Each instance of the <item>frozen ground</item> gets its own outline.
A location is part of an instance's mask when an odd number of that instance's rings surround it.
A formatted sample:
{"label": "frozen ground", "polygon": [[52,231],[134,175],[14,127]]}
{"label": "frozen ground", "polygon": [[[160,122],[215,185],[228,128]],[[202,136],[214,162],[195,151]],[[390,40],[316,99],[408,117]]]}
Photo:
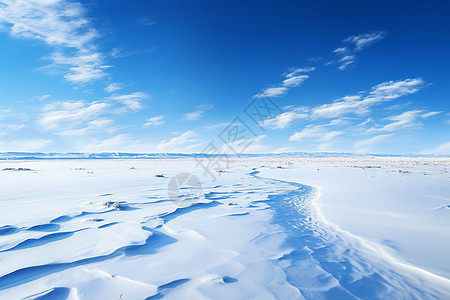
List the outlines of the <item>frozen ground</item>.
{"label": "frozen ground", "polygon": [[[6,170],[0,172],[0,299],[340,299],[445,299],[450,297],[450,181],[449,158],[257,158],[233,159],[229,168],[214,182],[198,168],[192,159],[122,160],[70,160],[2,161],[0,168],[27,168],[31,170]],[[167,186],[171,178],[180,172],[192,172],[201,179],[204,196],[191,205],[178,206],[168,198]],[[119,209],[104,203],[120,203]]]}

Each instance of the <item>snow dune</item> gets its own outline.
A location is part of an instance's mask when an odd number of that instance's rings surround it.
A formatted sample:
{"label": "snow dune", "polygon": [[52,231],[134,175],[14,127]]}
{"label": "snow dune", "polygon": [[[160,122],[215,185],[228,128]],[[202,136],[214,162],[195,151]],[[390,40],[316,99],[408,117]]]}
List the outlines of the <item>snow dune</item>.
{"label": "snow dune", "polygon": [[[450,297],[450,260],[446,257],[449,252],[450,225],[448,160],[406,159],[335,159],[248,158],[233,160],[230,167],[214,182],[199,169],[192,159],[132,160],[72,160],[1,162],[1,168],[30,168],[29,172],[8,170],[0,172],[1,198],[0,221],[0,299],[319,299],[441,299]],[[189,206],[178,206],[167,197],[167,186],[171,178],[182,172],[192,172],[201,179],[204,196]]]}

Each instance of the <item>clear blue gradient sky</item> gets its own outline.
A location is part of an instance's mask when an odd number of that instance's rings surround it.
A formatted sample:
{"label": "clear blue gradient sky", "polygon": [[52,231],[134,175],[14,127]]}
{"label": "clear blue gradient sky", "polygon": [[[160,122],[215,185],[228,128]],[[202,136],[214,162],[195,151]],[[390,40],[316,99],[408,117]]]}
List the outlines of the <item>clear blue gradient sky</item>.
{"label": "clear blue gradient sky", "polygon": [[[245,152],[329,151],[369,153],[421,153],[450,154],[450,1],[136,1],[0,0],[0,151],[85,152],[200,152],[213,140],[222,151],[230,150],[218,137],[230,121],[239,116],[258,135]],[[245,116],[244,109],[251,101],[270,97],[283,111],[258,127]]]}

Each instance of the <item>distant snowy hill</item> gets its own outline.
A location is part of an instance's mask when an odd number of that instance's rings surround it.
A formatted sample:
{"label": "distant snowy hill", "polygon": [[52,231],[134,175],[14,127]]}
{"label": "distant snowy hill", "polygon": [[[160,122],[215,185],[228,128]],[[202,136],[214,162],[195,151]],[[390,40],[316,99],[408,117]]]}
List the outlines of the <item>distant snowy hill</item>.
{"label": "distant snowy hill", "polygon": [[[94,153],[53,153],[31,152],[0,152],[0,160],[16,160],[39,159],[163,159],[165,158],[170,159],[196,157],[211,157],[215,154],[189,153],[191,154],[181,153],[128,153],[116,152]],[[433,155],[411,154],[368,154],[346,153],[324,152],[288,152],[284,153],[272,153],[250,154],[244,154],[238,155],[232,154],[228,154],[229,157],[296,157],[303,158],[326,157],[349,157],[353,156],[360,157],[365,157],[369,156],[378,157],[450,157],[450,155]]]}

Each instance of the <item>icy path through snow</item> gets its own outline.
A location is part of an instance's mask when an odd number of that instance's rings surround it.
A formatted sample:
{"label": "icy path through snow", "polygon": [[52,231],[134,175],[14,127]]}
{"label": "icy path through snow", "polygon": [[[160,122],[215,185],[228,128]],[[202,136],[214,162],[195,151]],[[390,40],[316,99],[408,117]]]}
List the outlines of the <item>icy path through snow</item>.
{"label": "icy path through snow", "polygon": [[[450,297],[450,281],[420,269],[398,262],[393,258],[379,245],[369,242],[338,229],[324,220],[319,211],[313,202],[320,192],[317,188],[296,183],[266,178],[259,178],[268,182],[286,183],[292,186],[293,190],[281,194],[269,196],[268,204],[274,209],[275,213],[273,222],[284,227],[287,237],[283,247],[290,248],[291,252],[278,259],[287,277],[287,281],[299,290],[306,299],[444,299]],[[258,171],[253,171],[252,175],[258,178]]]}

